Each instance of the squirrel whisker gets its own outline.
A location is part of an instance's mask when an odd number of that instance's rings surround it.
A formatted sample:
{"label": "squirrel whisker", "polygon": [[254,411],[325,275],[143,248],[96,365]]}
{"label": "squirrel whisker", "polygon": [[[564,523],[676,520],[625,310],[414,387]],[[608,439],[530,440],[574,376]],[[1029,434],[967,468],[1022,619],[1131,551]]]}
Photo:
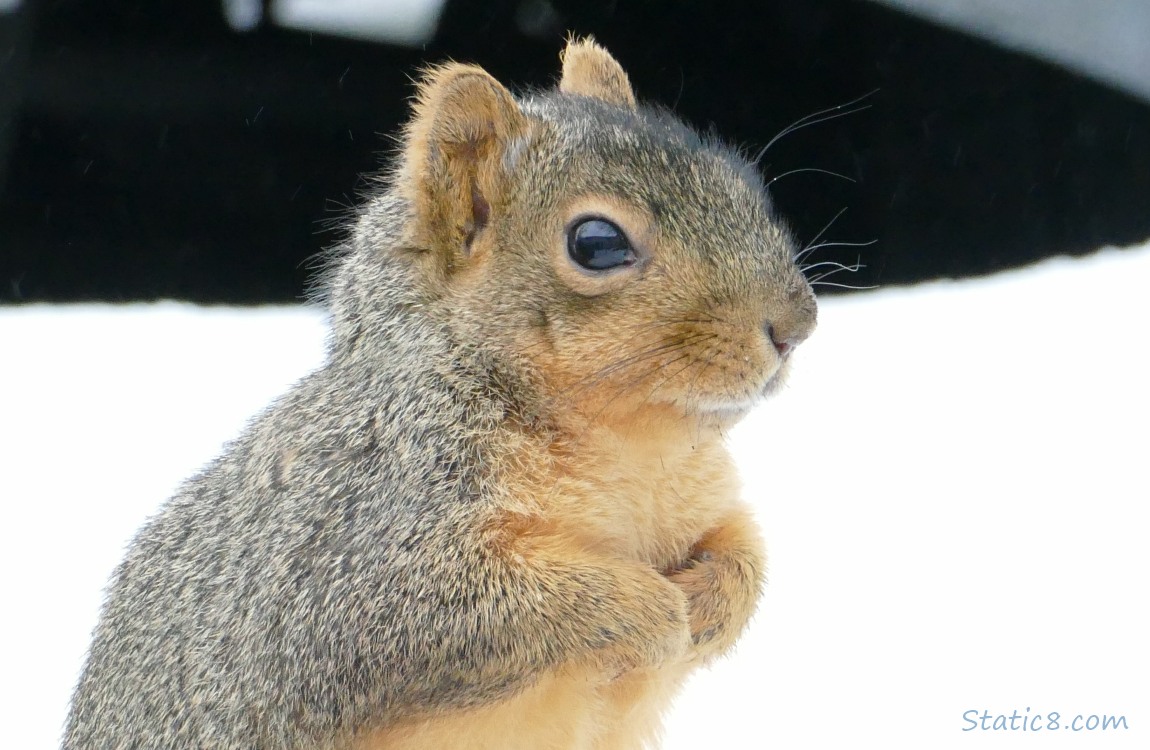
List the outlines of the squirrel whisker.
{"label": "squirrel whisker", "polygon": [[799,263],[813,250],[812,246],[822,237],[844,212],[848,211],[848,207],[844,207],[838,211],[800,251],[794,254],[793,259],[795,263]]}
{"label": "squirrel whisker", "polygon": [[578,381],[567,391],[570,395],[578,394],[603,382],[607,377],[641,362],[654,358],[660,355],[672,353],[692,345],[701,337],[714,336],[705,332],[696,332],[687,335],[676,341],[666,342],[649,349],[643,350],[637,354],[615,362],[601,369]]}
{"label": "squirrel whisker", "polygon": [[854,290],[870,290],[877,289],[879,285],[868,285],[864,286],[860,285],[852,285],[839,283],[820,281],[813,282],[810,282],[813,287],[815,285]]}
{"label": "squirrel whisker", "polygon": [[832,266],[829,270],[817,274],[812,278],[808,278],[808,283],[815,283],[841,272],[856,272],[866,267],[860,259],[850,266],[834,261],[825,261],[806,267],[800,269],[805,275],[807,271],[820,266]]}
{"label": "squirrel whisker", "polygon": [[869,109],[872,105],[868,104],[851,109],[847,109],[875,94],[879,90],[877,88],[851,101],[809,114],[796,120],[778,133],[764,146],[760,150],[751,161],[757,165],[770,147],[780,139],[789,134],[808,126],[840,118]]}
{"label": "squirrel whisker", "polygon": [[829,265],[834,267],[839,270],[844,270],[855,271],[865,267],[859,263],[852,264],[850,267],[836,261],[823,261],[816,263],[800,267],[800,270],[805,273],[819,267]]}
{"label": "squirrel whisker", "polygon": [[877,243],[878,239],[861,242],[835,241],[828,241],[809,246],[796,256],[795,262],[799,263],[812,252],[823,247],[866,247]]}
{"label": "squirrel whisker", "polygon": [[766,183],[768,190],[772,184],[781,178],[800,173],[813,172],[825,174],[840,178],[852,183],[857,183],[855,179],[837,172],[821,168],[796,168],[775,176]]}

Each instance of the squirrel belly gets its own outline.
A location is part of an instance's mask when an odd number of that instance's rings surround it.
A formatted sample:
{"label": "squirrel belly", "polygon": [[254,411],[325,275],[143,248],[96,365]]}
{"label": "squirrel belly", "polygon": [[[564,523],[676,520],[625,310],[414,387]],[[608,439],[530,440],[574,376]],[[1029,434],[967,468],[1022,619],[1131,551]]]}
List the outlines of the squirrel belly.
{"label": "squirrel belly", "polygon": [[784,381],[792,351],[815,329],[816,300],[795,262],[795,245],[773,211],[760,176],[745,158],[657,109],[638,105],[620,64],[591,40],[570,41],[557,89],[517,97],[479,67],[452,63],[425,72],[393,166],[359,213],[325,280],[332,327],[326,363],[270,406],[210,465],[187,482],[138,533],[112,579],[65,727],[63,750],[369,750],[430,748],[596,750],[656,747],[662,711],[690,671],[731,650],[755,610],[765,575],[762,543],[723,440],[726,430]]}
{"label": "squirrel belly", "polygon": [[658,739],[661,729],[661,716],[690,669],[684,664],[674,669],[665,668],[657,674],[637,672],[609,681],[596,671],[565,668],[541,678],[538,683],[503,703],[470,711],[410,721],[358,738],[346,750],[438,750],[445,748],[468,750],[630,750],[649,746]]}

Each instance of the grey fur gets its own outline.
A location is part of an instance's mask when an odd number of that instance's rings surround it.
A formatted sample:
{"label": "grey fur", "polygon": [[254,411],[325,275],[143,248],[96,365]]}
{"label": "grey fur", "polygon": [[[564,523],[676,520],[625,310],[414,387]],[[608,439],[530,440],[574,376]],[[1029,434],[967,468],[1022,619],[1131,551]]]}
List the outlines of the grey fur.
{"label": "grey fur", "polygon": [[[414,258],[422,249],[401,246],[408,210],[388,180],[367,203],[328,280],[333,332],[326,364],[269,407],[217,460],[187,482],[139,532],[113,578],[66,726],[65,750],[226,750],[331,748],[358,730],[418,712],[483,704],[521,688],[547,668],[620,639],[655,652],[661,645],[643,628],[648,619],[683,620],[682,603],[669,592],[643,617],[628,622],[621,592],[630,586],[627,572],[553,560],[544,576],[508,564],[486,547],[481,529],[497,506],[498,483],[491,469],[511,444],[512,424],[537,419],[544,408],[532,394],[530,378],[500,356],[499,327],[524,319],[536,292],[508,295],[506,314],[458,320],[422,285]],[[542,203],[557,201],[562,190],[599,188],[633,196],[664,212],[670,231],[698,237],[699,251],[724,243],[744,248],[741,262],[715,255],[731,289],[793,274],[787,237],[773,220],[760,185],[745,161],[654,110],[630,111],[552,92],[522,100],[524,114],[551,124],[540,140],[513,148],[506,166],[524,175],[521,189]],[[677,174],[674,192],[653,176]],[[724,220],[706,217],[721,202]],[[508,247],[506,253],[530,254],[531,247]]]}

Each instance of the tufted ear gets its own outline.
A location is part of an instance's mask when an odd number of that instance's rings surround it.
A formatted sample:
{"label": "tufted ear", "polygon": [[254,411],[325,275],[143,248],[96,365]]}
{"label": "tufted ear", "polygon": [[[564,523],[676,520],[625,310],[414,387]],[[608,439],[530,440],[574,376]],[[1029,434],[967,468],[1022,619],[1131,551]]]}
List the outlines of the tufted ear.
{"label": "tufted ear", "polygon": [[572,37],[561,54],[562,72],[559,88],[562,92],[596,98],[633,109],[636,103],[629,79],[619,63],[602,47],[589,37],[579,40]]}
{"label": "tufted ear", "polygon": [[450,63],[426,71],[417,87],[413,117],[406,127],[400,181],[415,213],[415,236],[410,239],[419,247],[439,250],[448,271],[455,261],[470,254],[473,241],[487,223],[493,206],[497,206],[505,193],[508,179],[502,168],[503,156],[517,138],[526,133],[527,121],[509,91],[484,70],[476,66]]}

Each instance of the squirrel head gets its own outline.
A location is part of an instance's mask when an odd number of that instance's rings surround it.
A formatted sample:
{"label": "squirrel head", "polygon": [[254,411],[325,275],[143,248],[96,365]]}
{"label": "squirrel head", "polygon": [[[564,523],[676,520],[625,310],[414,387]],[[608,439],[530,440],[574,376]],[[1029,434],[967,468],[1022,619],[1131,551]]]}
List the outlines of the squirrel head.
{"label": "squirrel head", "polygon": [[405,207],[396,254],[410,264],[427,310],[459,340],[475,342],[535,389],[548,405],[562,404],[586,418],[628,420],[643,412],[729,424],[782,382],[791,351],[813,331],[817,312],[814,294],[795,263],[792,238],[773,212],[757,169],[735,151],[688,128],[668,112],[637,104],[627,75],[613,57],[591,39],[571,40],[562,54],[562,74],[557,88],[517,98],[480,67],[449,62],[423,76],[388,193]]}

